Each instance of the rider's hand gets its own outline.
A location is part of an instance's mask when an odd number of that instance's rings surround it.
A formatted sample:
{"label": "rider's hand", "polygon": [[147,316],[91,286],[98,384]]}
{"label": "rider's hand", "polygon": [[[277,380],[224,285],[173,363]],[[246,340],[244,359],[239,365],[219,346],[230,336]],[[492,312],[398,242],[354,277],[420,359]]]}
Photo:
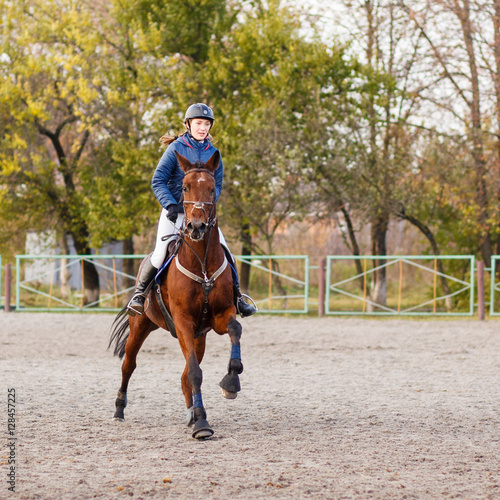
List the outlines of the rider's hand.
{"label": "rider's hand", "polygon": [[172,204],[167,207],[167,218],[174,224],[176,223],[179,211],[179,209],[178,205],[176,205]]}

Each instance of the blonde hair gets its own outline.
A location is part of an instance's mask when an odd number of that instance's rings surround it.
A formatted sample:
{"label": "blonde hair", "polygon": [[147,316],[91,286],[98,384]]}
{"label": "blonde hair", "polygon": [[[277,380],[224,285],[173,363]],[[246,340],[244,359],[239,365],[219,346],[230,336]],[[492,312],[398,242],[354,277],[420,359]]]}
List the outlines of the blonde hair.
{"label": "blonde hair", "polygon": [[162,136],[159,140],[161,147],[166,147],[177,139],[180,136],[175,135],[171,135],[171,132],[168,132]]}

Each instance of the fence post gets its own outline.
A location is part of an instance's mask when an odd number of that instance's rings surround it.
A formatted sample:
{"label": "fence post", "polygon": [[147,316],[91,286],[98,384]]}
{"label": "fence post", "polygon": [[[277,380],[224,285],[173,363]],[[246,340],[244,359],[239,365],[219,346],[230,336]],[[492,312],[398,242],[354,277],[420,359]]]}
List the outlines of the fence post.
{"label": "fence post", "polygon": [[485,320],[485,300],[484,277],[484,263],[482,260],[477,262],[477,276],[478,298],[478,319],[482,321]]}
{"label": "fence post", "polygon": [[11,268],[11,264],[6,264],[5,267],[5,298],[4,311],[7,312],[11,312],[11,283],[12,277]]}
{"label": "fence post", "polygon": [[324,317],[325,301],[325,282],[326,278],[325,276],[326,258],[321,258],[320,261],[318,271],[318,317]]}

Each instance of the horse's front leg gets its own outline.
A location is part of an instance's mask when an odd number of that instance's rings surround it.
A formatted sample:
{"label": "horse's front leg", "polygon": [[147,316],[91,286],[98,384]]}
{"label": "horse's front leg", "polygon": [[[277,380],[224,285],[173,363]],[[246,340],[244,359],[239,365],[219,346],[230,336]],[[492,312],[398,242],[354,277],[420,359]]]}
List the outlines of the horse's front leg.
{"label": "horse's front leg", "polygon": [[228,372],[224,377],[219,384],[221,388],[223,396],[228,399],[235,399],[241,388],[239,377],[243,370],[243,365],[241,361],[241,354],[240,341],[242,330],[240,323],[233,317],[227,322],[227,331],[231,341],[231,354],[228,368]]}
{"label": "horse's front leg", "polygon": [[191,339],[187,341],[178,332],[179,340],[184,355],[186,360],[186,366],[181,378],[181,384],[187,407],[187,425],[194,425],[192,433],[192,437],[199,439],[205,439],[211,437],[214,433],[207,420],[206,412],[203,405],[201,388],[203,376],[200,366],[205,350],[206,334],[196,339]]}

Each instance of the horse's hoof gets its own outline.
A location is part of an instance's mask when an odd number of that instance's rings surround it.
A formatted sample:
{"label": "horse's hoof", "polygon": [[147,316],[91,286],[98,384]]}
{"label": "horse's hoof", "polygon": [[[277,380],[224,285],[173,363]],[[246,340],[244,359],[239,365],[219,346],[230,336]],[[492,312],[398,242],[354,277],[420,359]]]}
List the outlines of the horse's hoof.
{"label": "horse's hoof", "polygon": [[192,434],[192,437],[199,440],[204,440],[209,439],[213,436],[214,432],[212,429],[204,429]]}
{"label": "horse's hoof", "polygon": [[113,421],[124,422],[125,420],[124,418],[120,417],[113,417],[112,419]]}
{"label": "horse's hoof", "polygon": [[193,407],[191,407],[187,409],[186,418],[186,425],[189,426],[193,425],[194,423],[194,411]]}
{"label": "horse's hoof", "polygon": [[200,419],[195,422],[192,434],[192,437],[196,439],[209,439],[214,434],[213,430],[205,419]]}
{"label": "horse's hoof", "polygon": [[116,412],[114,413],[113,420],[122,421],[122,422],[125,420],[124,415],[123,408],[118,408]]}
{"label": "horse's hoof", "polygon": [[238,374],[233,371],[226,374],[219,384],[220,387],[225,391],[231,393],[236,393],[241,391],[241,387],[239,378]]}
{"label": "horse's hoof", "polygon": [[237,395],[237,392],[231,392],[221,388],[222,395],[227,399],[236,399]]}

